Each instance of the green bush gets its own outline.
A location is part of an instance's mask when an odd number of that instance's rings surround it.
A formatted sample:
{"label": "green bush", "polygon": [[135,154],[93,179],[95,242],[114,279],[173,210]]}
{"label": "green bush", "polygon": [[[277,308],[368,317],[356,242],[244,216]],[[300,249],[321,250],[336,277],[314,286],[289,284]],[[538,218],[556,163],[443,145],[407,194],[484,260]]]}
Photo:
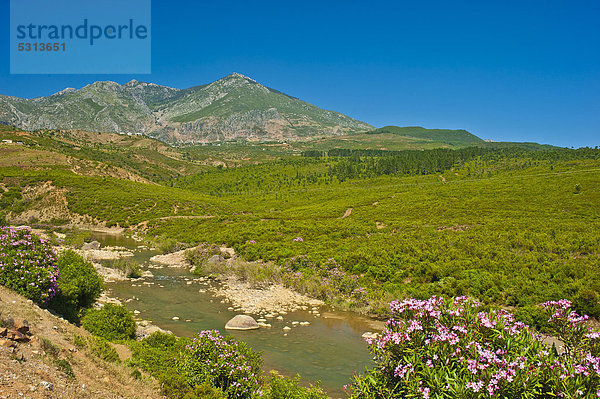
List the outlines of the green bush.
{"label": "green bush", "polygon": [[127,278],[137,278],[141,277],[141,268],[139,264],[135,260],[126,258],[122,258],[115,260],[111,263],[110,267],[117,270],[121,271]]}
{"label": "green bush", "polygon": [[600,315],[600,304],[598,300],[598,295],[595,291],[589,290],[583,290],[578,293],[573,302],[573,306],[576,311],[581,314],[586,314],[597,319]]}
{"label": "green bush", "polygon": [[134,367],[138,367],[151,375],[159,381],[162,393],[170,398],[181,398],[189,392],[191,388],[186,379],[181,373],[177,366],[177,360],[181,353],[189,342],[188,338],[179,338],[171,334],[157,332],[140,341],[133,341],[128,344],[133,354],[129,361],[130,366]]}
{"label": "green bush", "polygon": [[48,303],[48,307],[56,311],[61,314],[70,321],[74,322],[78,320],[80,310],[91,306],[99,296],[103,288],[103,279],[97,272],[91,263],[83,259],[82,257],[70,249],[60,255],[57,263],[59,271],[58,286],[59,293]]}
{"label": "green bush", "polygon": [[318,386],[303,387],[299,385],[300,377],[298,374],[294,379],[276,375],[275,373],[272,373],[268,381],[268,387],[263,397],[270,399],[325,399],[329,396]]}
{"label": "green bush", "polygon": [[2,227],[0,231],[0,284],[1,284],[38,303],[45,303],[56,294],[57,288],[58,270],[56,264],[56,255],[47,241],[31,233],[30,228],[22,228]]}
{"label": "green bush", "polygon": [[102,309],[91,309],[86,312],[82,319],[82,326],[91,333],[95,335],[106,339],[110,341],[122,340],[126,340],[135,338],[136,324],[132,316],[124,306],[120,305],[116,305],[108,303]]}
{"label": "green bush", "polygon": [[88,340],[90,352],[101,359],[110,362],[120,362],[120,359],[116,350],[107,340],[101,337],[91,336]]}
{"label": "green bush", "polygon": [[92,234],[90,231],[82,230],[73,230],[65,232],[66,236],[65,240],[65,244],[78,248],[87,242],[92,239]]}
{"label": "green bush", "polygon": [[227,399],[227,395],[220,389],[212,386],[208,383],[204,383],[196,386],[185,395],[182,399]]}

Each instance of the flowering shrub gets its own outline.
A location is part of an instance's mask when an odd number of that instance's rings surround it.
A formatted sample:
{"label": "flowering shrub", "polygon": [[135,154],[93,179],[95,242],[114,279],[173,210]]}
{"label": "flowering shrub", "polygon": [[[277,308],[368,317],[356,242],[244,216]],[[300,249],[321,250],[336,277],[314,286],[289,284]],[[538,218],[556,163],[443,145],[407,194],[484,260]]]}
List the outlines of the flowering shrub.
{"label": "flowering shrub", "polygon": [[355,376],[349,389],[352,398],[549,398],[553,397],[572,398],[590,398],[600,396],[600,382],[599,333],[590,331],[586,318],[570,310],[571,303],[565,300],[545,303],[541,306],[551,312],[549,322],[553,336],[564,344],[564,351],[544,345],[533,329],[515,320],[512,314],[504,310],[481,311],[479,302],[465,297],[458,297],[448,302],[436,296],[426,300],[393,301],[390,306],[392,315],[380,337],[366,339],[378,365],[366,375]]}
{"label": "flowering shrub", "polygon": [[248,398],[262,395],[261,387],[261,359],[260,354],[254,352],[243,343],[230,337],[223,337],[217,330],[206,330],[200,332],[187,347],[180,361],[180,367],[186,377],[189,386],[195,386],[207,381],[212,385],[222,389],[229,398]]}
{"label": "flowering shrub", "polygon": [[219,245],[215,244],[201,243],[195,248],[185,251],[185,256],[187,261],[192,265],[196,267],[200,271],[205,264],[208,259],[214,255],[222,255]]}
{"label": "flowering shrub", "polygon": [[269,378],[259,377],[262,375],[260,354],[251,351],[244,343],[236,342],[232,337],[224,338],[216,331],[203,331],[193,339],[157,332],[140,341],[131,341],[129,345],[133,355],[128,362],[131,367],[143,369],[159,381],[163,395],[170,398],[253,398],[257,397],[273,399],[324,399],[328,397],[318,385],[302,386],[298,377],[292,379],[273,374]]}
{"label": "flowering shrub", "polygon": [[332,258],[325,261],[322,266],[318,266],[311,262],[306,255],[299,255],[292,258],[286,263],[285,268],[282,272],[283,278],[281,278],[282,283],[287,286],[321,299],[336,301],[344,301],[351,307],[356,307],[364,305],[368,294],[366,289],[362,287],[359,280],[359,276],[344,271],[338,263]]}
{"label": "flowering shrub", "polygon": [[29,228],[23,228],[1,227],[0,232],[0,284],[1,284],[38,303],[45,303],[55,295],[57,290],[58,270],[56,264],[57,258],[47,241],[32,234]]}

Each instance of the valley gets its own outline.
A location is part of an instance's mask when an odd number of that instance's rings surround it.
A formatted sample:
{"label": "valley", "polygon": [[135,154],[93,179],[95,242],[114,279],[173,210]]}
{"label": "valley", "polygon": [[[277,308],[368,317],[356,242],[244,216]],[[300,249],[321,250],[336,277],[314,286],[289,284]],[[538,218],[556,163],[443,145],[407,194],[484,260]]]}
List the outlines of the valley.
{"label": "valley", "polygon": [[[427,301],[437,297],[448,298],[467,296],[479,300],[484,310],[511,310],[519,320],[543,332],[548,328],[546,311],[538,304],[566,297],[576,311],[596,318],[600,316],[598,268],[599,254],[600,149],[592,148],[569,149],[530,143],[488,143],[465,131],[390,127],[364,132],[291,141],[228,140],[193,146],[171,145],[147,136],[60,129],[26,131],[4,125],[0,130],[0,216],[6,225],[27,225],[46,233],[54,246],[79,248],[93,238],[134,253],[131,261],[102,260],[103,267],[144,272],[146,277],[135,276],[107,282],[105,294],[121,301],[142,325],[144,319],[185,339],[196,339],[197,332],[215,329],[261,353],[263,372],[273,369],[289,378],[301,373],[300,389],[321,380],[325,394],[335,398],[348,395],[341,385],[360,384],[363,372],[373,367],[373,351],[364,341],[376,340],[383,327],[380,321],[393,316],[389,304],[399,298]],[[261,294],[278,286],[321,302],[316,317],[311,309],[270,309],[284,320],[266,319],[267,312],[244,308],[244,299],[251,303],[250,288]],[[177,371],[148,364],[153,348],[143,340],[133,346],[133,365],[166,385]],[[228,319],[244,311],[272,326],[249,332],[228,332],[223,328]],[[182,256],[186,269],[149,267],[148,258],[157,253]],[[219,296],[230,280],[249,288],[233,297]],[[209,261],[224,247],[232,249],[236,261]],[[89,230],[117,233],[115,237]]]}

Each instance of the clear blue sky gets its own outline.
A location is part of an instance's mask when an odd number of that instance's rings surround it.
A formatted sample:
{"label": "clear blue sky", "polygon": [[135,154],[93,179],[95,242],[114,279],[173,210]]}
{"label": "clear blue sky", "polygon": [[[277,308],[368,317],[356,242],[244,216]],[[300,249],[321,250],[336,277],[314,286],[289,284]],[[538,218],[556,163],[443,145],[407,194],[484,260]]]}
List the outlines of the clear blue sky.
{"label": "clear blue sky", "polygon": [[554,0],[450,1],[238,1],[152,1],[152,75],[10,75],[8,55],[9,0],[0,0],[0,26],[4,27],[0,39],[0,94],[28,97],[48,95],[65,87],[79,88],[96,80],[112,80],[122,83],[135,79],[181,88],[207,83],[233,72],[245,74],[264,84],[324,108],[338,111],[377,126],[393,124],[403,126],[419,125],[430,128],[464,128],[483,138],[510,141],[533,141],[564,146],[600,146],[600,1]]}

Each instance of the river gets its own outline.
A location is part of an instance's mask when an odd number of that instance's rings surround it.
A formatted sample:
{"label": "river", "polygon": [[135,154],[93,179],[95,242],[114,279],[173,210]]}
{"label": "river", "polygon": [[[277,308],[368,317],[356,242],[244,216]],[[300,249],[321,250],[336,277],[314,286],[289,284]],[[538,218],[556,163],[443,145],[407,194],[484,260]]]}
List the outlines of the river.
{"label": "river", "polygon": [[[138,246],[136,241],[127,237],[94,232],[93,239],[97,240],[104,246],[122,246],[133,252],[135,260],[142,264],[144,270],[150,270],[154,276],[146,278],[142,281],[122,281],[107,284],[110,296],[120,299],[130,311],[138,310],[140,318],[150,320],[154,324],[179,336],[191,337],[202,330],[214,329],[243,341],[255,350],[262,352],[266,371],[273,369],[284,375],[293,376],[299,373],[305,383],[319,381],[329,395],[336,398],[345,396],[342,386],[348,383],[353,373],[363,371],[373,363],[362,335],[365,331],[372,331],[372,322],[351,312],[335,311],[325,306],[320,308],[321,316],[317,317],[309,312],[299,311],[286,314],[283,321],[272,319],[268,321],[273,327],[247,331],[230,331],[224,329],[225,323],[238,313],[227,309],[232,306],[209,290],[219,283],[215,281],[198,281],[197,276],[182,268],[148,268],[150,259],[156,252]],[[310,326],[294,325],[292,321],[310,321]],[[284,332],[283,326],[288,326],[292,329]]]}

